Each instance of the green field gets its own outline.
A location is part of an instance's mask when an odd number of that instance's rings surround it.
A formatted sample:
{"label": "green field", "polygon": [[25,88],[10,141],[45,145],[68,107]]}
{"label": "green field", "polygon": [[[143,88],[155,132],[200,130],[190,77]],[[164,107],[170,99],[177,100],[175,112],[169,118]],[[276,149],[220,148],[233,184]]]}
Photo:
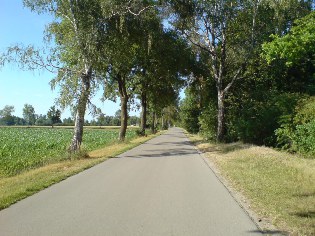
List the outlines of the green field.
{"label": "green field", "polygon": [[[30,169],[69,158],[67,151],[71,141],[73,131],[72,129],[50,128],[2,127],[0,129],[0,177],[11,176]],[[117,129],[85,129],[82,146],[83,150],[90,151],[99,148],[117,141],[119,130]],[[127,140],[136,136],[135,130],[128,130],[126,136]]]}

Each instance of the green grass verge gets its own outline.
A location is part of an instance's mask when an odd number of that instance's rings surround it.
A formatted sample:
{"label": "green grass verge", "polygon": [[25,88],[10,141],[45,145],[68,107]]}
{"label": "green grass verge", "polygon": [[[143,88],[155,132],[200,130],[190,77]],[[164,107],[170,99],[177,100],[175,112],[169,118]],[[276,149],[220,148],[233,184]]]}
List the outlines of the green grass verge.
{"label": "green grass verge", "polygon": [[229,181],[232,186],[249,200],[252,209],[263,219],[268,219],[281,231],[288,232],[292,235],[315,235],[315,159],[307,159],[268,148],[242,144],[241,143],[225,144],[212,144],[208,143],[198,136],[190,136],[191,140],[204,152],[209,159],[219,170],[223,177]]}
{"label": "green grass verge", "polygon": [[39,191],[65,179],[68,177],[78,173],[93,166],[118,155],[153,138],[161,134],[159,133],[154,135],[150,135],[146,137],[141,137],[121,143],[115,143],[100,149],[89,152],[89,158],[62,161],[24,172],[18,175],[0,178],[0,210],[8,207],[14,203],[31,195]]}

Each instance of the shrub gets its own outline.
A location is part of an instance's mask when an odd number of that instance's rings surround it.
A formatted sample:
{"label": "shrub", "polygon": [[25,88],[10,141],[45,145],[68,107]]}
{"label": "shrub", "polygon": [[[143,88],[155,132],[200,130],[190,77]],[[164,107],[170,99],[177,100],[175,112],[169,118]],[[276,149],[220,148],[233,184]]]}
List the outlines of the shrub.
{"label": "shrub", "polygon": [[295,108],[294,114],[290,116],[282,117],[282,123],[280,128],[275,131],[277,138],[277,146],[292,152],[297,152],[305,154],[309,154],[314,155],[315,153],[315,97],[311,97],[306,99],[302,99]]}
{"label": "shrub", "polygon": [[298,152],[313,155],[315,155],[315,120],[312,120],[312,121],[302,125],[297,125],[295,134],[293,137],[293,149]]}
{"label": "shrub", "polygon": [[280,94],[275,92],[265,93],[260,94],[257,92],[256,96],[248,98],[245,102],[232,104],[228,107],[227,114],[227,128],[229,140],[234,141],[240,140],[246,143],[253,143],[259,145],[276,146],[277,140],[276,142],[275,130],[282,126],[284,126],[289,123],[297,103],[300,98],[300,94],[290,93],[284,93]]}

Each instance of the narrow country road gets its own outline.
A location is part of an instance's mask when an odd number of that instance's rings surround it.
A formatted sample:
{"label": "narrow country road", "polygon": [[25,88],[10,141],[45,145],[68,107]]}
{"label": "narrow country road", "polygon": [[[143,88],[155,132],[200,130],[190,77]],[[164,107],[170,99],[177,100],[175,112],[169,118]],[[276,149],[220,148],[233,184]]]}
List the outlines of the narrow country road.
{"label": "narrow country road", "polygon": [[0,235],[7,236],[15,235],[22,236],[62,236],[92,236],[96,235],[105,236],[153,236],[199,236],[260,235],[259,231],[255,225],[218,180],[179,128],[172,128],[167,133],[156,138],[115,158],[109,160],[42,191],[0,212]]}

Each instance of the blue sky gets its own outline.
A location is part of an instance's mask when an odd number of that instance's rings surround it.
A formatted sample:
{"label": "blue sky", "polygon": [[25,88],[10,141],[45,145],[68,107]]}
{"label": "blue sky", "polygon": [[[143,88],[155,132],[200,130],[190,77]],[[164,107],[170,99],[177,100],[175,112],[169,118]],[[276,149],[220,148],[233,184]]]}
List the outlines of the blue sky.
{"label": "blue sky", "polygon": [[[58,95],[58,91],[51,91],[49,82],[55,75],[45,71],[24,71],[19,69],[16,65],[9,64],[0,69],[0,110],[6,105],[12,105],[16,108],[14,115],[22,117],[22,111],[24,104],[28,103],[34,107],[37,114],[46,114],[49,108],[53,105]],[[0,0],[0,54],[8,47],[18,43],[25,46],[31,44],[40,47],[43,45],[43,33],[46,24],[50,22],[52,17],[48,15],[40,15],[23,7],[22,0]],[[93,99],[94,104],[101,108],[106,115],[113,115],[119,108],[119,103],[114,103],[109,101],[104,103],[100,103],[100,94]],[[67,110],[62,113],[62,118],[70,117],[70,112]],[[87,114],[86,118],[90,120],[92,117]],[[131,116],[139,112],[131,112]]]}

